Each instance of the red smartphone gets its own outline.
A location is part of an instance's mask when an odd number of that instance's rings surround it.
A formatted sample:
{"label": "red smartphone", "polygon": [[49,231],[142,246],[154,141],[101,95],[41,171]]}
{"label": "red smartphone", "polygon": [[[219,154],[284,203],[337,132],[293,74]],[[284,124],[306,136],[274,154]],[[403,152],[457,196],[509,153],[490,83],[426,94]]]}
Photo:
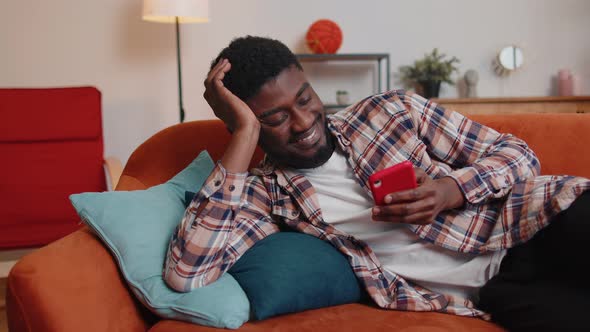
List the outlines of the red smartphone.
{"label": "red smartphone", "polygon": [[417,183],[413,164],[409,161],[404,161],[402,162],[372,174],[369,178],[369,183],[376,205],[384,205],[384,199],[386,195],[394,192],[412,189],[417,187]]}

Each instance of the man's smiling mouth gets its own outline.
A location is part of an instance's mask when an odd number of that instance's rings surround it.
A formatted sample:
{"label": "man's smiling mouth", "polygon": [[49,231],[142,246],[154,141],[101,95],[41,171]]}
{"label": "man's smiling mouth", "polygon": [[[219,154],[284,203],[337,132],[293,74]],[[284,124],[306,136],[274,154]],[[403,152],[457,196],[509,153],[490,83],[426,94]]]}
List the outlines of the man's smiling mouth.
{"label": "man's smiling mouth", "polygon": [[292,145],[300,149],[309,149],[313,147],[318,143],[321,138],[319,127],[317,121],[313,126],[313,127],[308,130],[301,136],[292,142]]}

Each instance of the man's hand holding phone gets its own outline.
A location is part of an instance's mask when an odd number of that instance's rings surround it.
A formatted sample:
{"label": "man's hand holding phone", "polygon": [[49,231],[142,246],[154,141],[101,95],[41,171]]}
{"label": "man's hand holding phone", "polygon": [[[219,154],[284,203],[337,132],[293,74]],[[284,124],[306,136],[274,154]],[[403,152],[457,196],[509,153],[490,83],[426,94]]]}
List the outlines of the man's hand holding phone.
{"label": "man's hand holding phone", "polygon": [[[451,177],[444,177],[436,180],[432,179],[422,170],[418,168],[414,168],[410,162],[406,161],[401,164],[395,165],[390,169],[398,168],[394,171],[383,170],[372,175],[369,179],[376,205],[373,209],[372,217],[373,221],[383,221],[425,225],[433,222],[435,218],[441,211],[459,207],[464,204],[464,197],[456,182]],[[394,191],[379,189],[387,186],[391,187],[393,183],[402,184],[406,187]],[[411,172],[408,172],[408,167],[412,167]]]}

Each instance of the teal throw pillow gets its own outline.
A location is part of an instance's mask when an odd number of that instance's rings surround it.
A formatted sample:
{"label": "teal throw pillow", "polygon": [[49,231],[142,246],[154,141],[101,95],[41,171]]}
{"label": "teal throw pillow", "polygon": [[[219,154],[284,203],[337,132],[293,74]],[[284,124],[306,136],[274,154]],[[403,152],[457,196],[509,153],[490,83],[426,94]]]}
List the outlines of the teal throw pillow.
{"label": "teal throw pillow", "polygon": [[307,234],[292,232],[280,232],[271,235],[258,242],[251,248],[232,266],[229,272],[238,282],[249,298],[253,318],[259,320],[283,314],[361,301],[365,295],[348,261],[338,250],[329,243]]}
{"label": "teal throw pillow", "polygon": [[182,171],[165,183],[145,190],[131,191],[117,191],[97,193],[84,193],[71,195],[70,200],[81,218],[102,240],[114,255],[125,279],[133,292],[141,302],[153,312],[164,318],[186,321],[202,325],[224,328],[238,328],[249,319],[250,308],[247,296],[233,277],[227,273],[216,282],[188,293],[180,293],[168,288],[162,278],[163,264],[171,235],[183,216],[185,209],[185,191],[198,191],[214,167],[208,152],[204,151]]}

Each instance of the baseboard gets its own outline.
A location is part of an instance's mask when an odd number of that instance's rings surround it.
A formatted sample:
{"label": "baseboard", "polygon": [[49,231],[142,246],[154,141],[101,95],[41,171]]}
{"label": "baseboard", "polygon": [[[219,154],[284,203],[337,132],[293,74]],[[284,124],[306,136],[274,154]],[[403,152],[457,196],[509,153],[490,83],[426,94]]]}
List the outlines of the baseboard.
{"label": "baseboard", "polygon": [[[7,285],[7,281],[5,278],[1,277],[0,278],[0,311],[5,310],[3,309],[7,306],[6,305],[5,299],[7,290],[6,289]],[[0,315],[0,322],[2,318],[2,315]]]}
{"label": "baseboard", "polygon": [[0,251],[0,262],[6,261],[17,260],[39,248],[25,248],[23,249],[1,250]]}
{"label": "baseboard", "polygon": [[0,278],[7,278],[10,271],[15,264],[16,264],[17,260],[14,260],[10,261],[0,261]]}
{"label": "baseboard", "polygon": [[9,250],[0,251],[0,278],[6,278],[9,272],[19,259],[37,249],[38,248],[25,248],[27,249]]}

